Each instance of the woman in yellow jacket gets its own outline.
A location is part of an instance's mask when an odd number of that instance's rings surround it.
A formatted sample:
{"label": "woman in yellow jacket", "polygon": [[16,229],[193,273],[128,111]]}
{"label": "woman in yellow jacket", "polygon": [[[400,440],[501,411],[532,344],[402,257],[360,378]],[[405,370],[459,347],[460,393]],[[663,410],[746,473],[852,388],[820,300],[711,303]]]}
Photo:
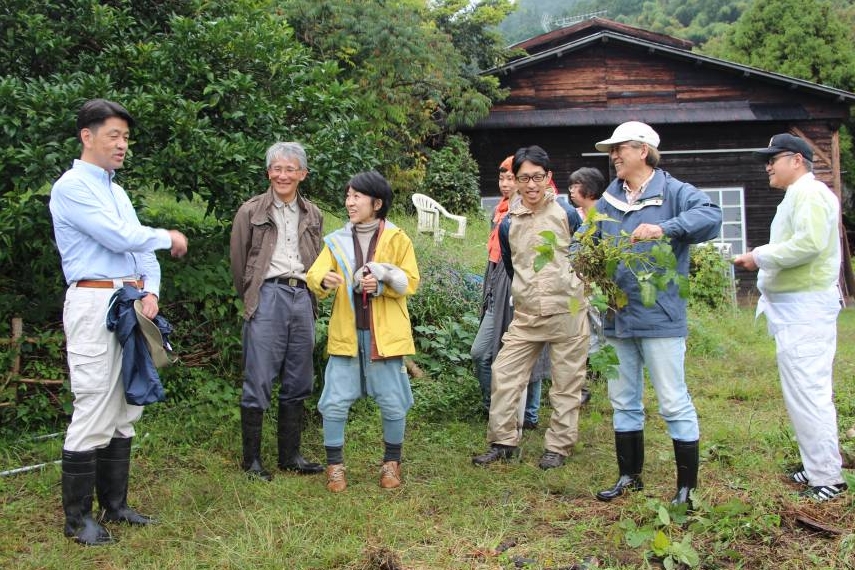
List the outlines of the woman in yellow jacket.
{"label": "woman in yellow jacket", "polygon": [[344,430],[350,408],[357,399],[367,395],[373,397],[381,411],[385,449],[379,485],[384,488],[395,488],[401,485],[400,466],[407,410],[413,405],[413,395],[402,357],[415,352],[406,298],[416,292],[420,278],[412,243],[405,232],[385,219],[392,201],[392,191],[388,182],[376,171],[358,173],[347,183],[345,204],[350,223],[324,237],[324,248],[307,274],[308,287],[320,298],[335,294],[328,332],[327,349],[329,356],[325,372],[325,384],[318,405],[323,418],[324,443],[327,457],[327,488],[334,493],[346,489],[345,470],[343,460]]}

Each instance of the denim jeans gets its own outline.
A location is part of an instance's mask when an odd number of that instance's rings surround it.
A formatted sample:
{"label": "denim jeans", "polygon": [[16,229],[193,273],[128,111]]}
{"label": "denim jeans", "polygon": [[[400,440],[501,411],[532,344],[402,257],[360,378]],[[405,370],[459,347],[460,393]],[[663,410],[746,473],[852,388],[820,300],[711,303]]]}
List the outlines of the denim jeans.
{"label": "denim jeans", "polygon": [[[489,412],[492,377],[492,364],[494,356],[492,349],[494,338],[494,318],[492,309],[487,309],[482,320],[470,351],[470,355],[474,363],[476,376],[478,380],[482,395],[482,404],[485,410]],[[542,378],[532,378],[528,387],[524,415],[524,420],[535,423],[539,422],[539,411],[541,402]]]}
{"label": "denim jeans", "polygon": [[643,400],[644,386],[644,367],[646,367],[659,404],[658,412],[665,421],[672,439],[684,441],[697,441],[699,437],[699,428],[697,415],[685,382],[684,361],[686,346],[684,337],[658,338],[625,338],[608,337],[607,341],[614,347],[619,361],[617,378],[610,378],[608,382],[608,393],[614,411],[613,420],[614,430],[620,432],[643,430],[645,419]]}

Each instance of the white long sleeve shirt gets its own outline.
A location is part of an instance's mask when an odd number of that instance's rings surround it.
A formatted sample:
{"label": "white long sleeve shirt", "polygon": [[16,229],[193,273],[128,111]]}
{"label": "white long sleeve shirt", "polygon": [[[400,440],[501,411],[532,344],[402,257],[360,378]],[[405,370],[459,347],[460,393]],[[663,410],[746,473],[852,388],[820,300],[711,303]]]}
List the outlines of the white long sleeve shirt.
{"label": "white long sleeve shirt", "polygon": [[836,197],[824,183],[815,179],[813,173],[806,173],[787,188],[784,198],[779,205],[770,229],[770,243],[753,249],[752,255],[759,268],[757,285],[762,295],[756,313],[766,313],[771,334],[781,325],[835,320],[840,308],[838,284],[841,256],[838,228],[841,208]]}

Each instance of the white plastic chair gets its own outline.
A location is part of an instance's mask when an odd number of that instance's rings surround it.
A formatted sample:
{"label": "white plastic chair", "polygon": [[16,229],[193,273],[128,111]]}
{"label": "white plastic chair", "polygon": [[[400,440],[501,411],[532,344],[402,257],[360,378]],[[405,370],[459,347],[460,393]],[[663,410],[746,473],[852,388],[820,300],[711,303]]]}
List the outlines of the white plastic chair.
{"label": "white plastic chair", "polygon": [[455,238],[463,239],[465,235],[467,220],[466,216],[455,215],[450,213],[440,204],[435,200],[426,195],[415,192],[412,196],[412,200],[417,212],[418,218],[417,231],[422,232],[433,233],[435,242],[441,242],[446,232],[441,226],[441,216],[449,219],[457,223],[457,230],[447,235]]}

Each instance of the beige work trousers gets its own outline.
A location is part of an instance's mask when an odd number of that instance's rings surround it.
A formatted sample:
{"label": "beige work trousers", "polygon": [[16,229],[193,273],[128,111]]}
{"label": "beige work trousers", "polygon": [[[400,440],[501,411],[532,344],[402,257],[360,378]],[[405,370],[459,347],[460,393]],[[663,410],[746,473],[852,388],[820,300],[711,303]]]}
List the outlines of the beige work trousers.
{"label": "beige work trousers", "polygon": [[[113,438],[129,438],[135,435],[134,424],[142,415],[143,407],[128,404],[125,399],[124,384],[122,378],[122,347],[116,334],[106,329],[106,318],[109,302],[116,289],[79,288],[73,285],[67,291],[64,307],[63,320],[66,339],[71,392],[74,396],[72,419],[67,431],[64,446],[64,450],[79,452],[106,447]],[[122,280],[116,280],[118,288],[122,286]]]}
{"label": "beige work trousers", "polygon": [[523,392],[527,386],[531,372],[544,345],[548,342],[552,368],[552,382],[549,394],[549,401],[553,409],[545,435],[545,449],[568,456],[578,438],[578,418],[581,401],[581,390],[584,384],[589,340],[589,325],[586,311],[541,316],[527,315],[517,310],[507,332],[503,335],[503,345],[492,365],[493,378],[488,433],[490,443],[517,447],[520,438],[517,412]]}

